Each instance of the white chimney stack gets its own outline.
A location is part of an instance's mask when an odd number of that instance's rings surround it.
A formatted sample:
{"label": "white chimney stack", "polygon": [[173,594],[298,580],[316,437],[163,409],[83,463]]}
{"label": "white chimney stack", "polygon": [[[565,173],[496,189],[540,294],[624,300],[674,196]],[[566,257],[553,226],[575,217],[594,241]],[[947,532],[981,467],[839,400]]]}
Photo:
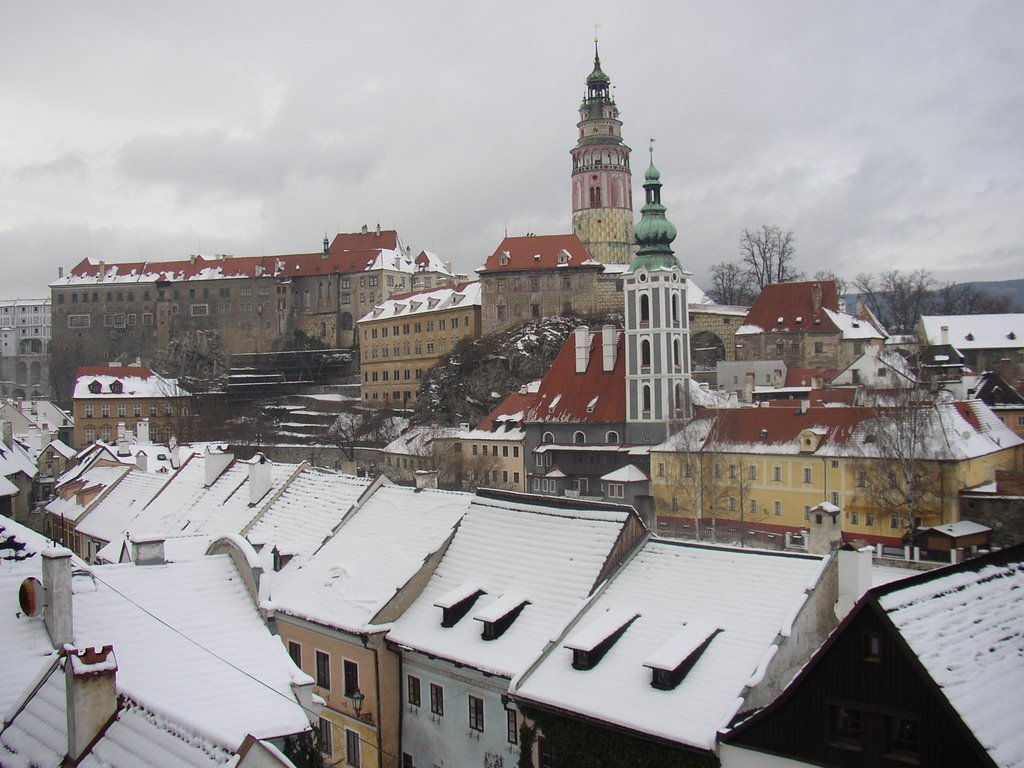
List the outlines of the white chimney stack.
{"label": "white chimney stack", "polygon": [[617,346],[616,341],[616,330],[614,326],[610,325],[605,325],[602,329],[602,349],[603,371],[608,372],[612,371],[615,367]]}
{"label": "white chimney stack", "polygon": [[136,425],[136,438],[139,444],[147,444],[151,442],[150,435],[150,426],[148,418],[141,418]]}
{"label": "white chimney stack", "polygon": [[234,459],[234,455],[230,453],[217,451],[216,453],[207,448],[204,457],[204,464],[205,472],[204,483],[207,487],[213,484],[222,473],[224,472]]}
{"label": "white chimney stack", "polygon": [[65,667],[66,683],[67,756],[76,764],[117,711],[116,671],[118,666],[111,645],[100,648],[68,648]]}
{"label": "white chimney stack", "polygon": [[272,484],[272,463],[261,453],[257,453],[249,464],[249,483],[250,505],[255,505],[270,491]]}
{"label": "white chimney stack", "polygon": [[147,452],[144,450],[139,450],[136,456],[136,466],[143,472],[149,472],[149,458]]}
{"label": "white chimney stack", "polygon": [[838,553],[838,598],[835,608],[835,613],[838,619],[842,620],[872,585],[871,567],[872,563],[872,549],[870,546],[860,550],[841,548]]}
{"label": "white chimney stack", "polygon": [[584,326],[580,326],[574,331],[575,345],[575,369],[577,374],[585,372],[589,361],[590,343],[590,336],[589,329]]}
{"label": "white chimney stack", "polygon": [[45,548],[41,553],[42,559],[42,578],[45,595],[45,602],[43,610],[44,623],[54,648],[58,648],[73,642],[73,626],[71,576],[71,564],[72,552],[64,547]]}
{"label": "white chimney stack", "polygon": [[434,470],[415,470],[415,481],[417,490],[430,489],[436,489],[438,486],[438,471]]}
{"label": "white chimney stack", "polygon": [[163,536],[129,536],[132,549],[132,560],[137,565],[162,565],[166,563],[165,554],[165,541]]}
{"label": "white chimney stack", "polygon": [[949,329],[948,325],[942,325],[940,331],[941,329],[941,343],[946,346],[949,342]]}

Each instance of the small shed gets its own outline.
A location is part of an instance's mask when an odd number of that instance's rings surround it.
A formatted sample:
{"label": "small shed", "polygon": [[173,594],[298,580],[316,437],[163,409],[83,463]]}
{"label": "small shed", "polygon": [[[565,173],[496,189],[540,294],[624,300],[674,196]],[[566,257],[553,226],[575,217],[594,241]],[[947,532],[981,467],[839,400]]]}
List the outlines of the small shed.
{"label": "small shed", "polygon": [[949,552],[954,549],[989,548],[991,528],[976,522],[968,520],[963,520],[958,522],[920,529],[917,533],[918,545],[929,552]]}

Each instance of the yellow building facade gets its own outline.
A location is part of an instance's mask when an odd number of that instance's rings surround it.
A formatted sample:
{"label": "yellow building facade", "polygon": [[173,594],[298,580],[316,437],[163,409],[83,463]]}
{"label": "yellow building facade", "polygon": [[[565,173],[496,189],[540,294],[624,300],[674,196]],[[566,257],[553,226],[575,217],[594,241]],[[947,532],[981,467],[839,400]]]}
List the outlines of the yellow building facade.
{"label": "yellow building facade", "polygon": [[386,403],[398,407],[410,407],[415,403],[418,388],[425,374],[463,338],[479,339],[481,332],[481,295],[479,282],[471,282],[396,296],[378,305],[359,320],[361,394],[362,400],[378,404]]}

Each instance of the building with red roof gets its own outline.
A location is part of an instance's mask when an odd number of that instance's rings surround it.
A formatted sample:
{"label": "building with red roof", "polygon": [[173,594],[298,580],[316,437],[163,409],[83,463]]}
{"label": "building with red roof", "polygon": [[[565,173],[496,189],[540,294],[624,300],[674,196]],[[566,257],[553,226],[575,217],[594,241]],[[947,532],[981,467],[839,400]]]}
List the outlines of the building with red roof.
{"label": "building with red roof", "polygon": [[53,327],[52,352],[57,369],[54,373],[57,400],[68,399],[76,367],[97,362],[139,359],[152,365],[154,352],[167,350],[172,343],[198,353],[220,357],[243,353],[283,351],[304,335],[332,349],[353,345],[356,319],[393,294],[416,289],[453,284],[456,276],[435,255],[423,252],[415,256],[394,231],[364,227],[357,233],[339,233],[331,240],[324,238],[322,251],[268,256],[195,256],[174,261],[115,263],[85,259],[51,283]]}
{"label": "building with red roof", "polygon": [[705,411],[666,442],[651,449],[652,487],[660,530],[732,541],[744,537],[760,546],[780,546],[787,535],[801,533],[806,527],[806,511],[824,502],[839,508],[844,537],[900,546],[912,529],[959,521],[958,491],[992,480],[996,470],[1020,466],[1024,443],[980,401],[912,403],[873,407],[826,404],[792,401],[767,407]]}
{"label": "building with red roof", "polygon": [[768,284],[764,287],[735,336],[736,359],[742,361],[783,360],[787,367],[806,368],[844,369],[864,353],[869,346],[882,346],[888,334],[865,308],[857,315],[848,314],[841,304],[834,280]]}

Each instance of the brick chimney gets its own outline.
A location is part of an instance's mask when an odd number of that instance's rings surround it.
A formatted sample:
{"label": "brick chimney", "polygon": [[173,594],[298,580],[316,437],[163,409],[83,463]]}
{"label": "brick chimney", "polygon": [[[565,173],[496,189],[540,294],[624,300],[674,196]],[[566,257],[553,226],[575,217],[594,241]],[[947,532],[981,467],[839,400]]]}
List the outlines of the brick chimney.
{"label": "brick chimney", "polygon": [[812,314],[816,315],[820,312],[822,304],[822,290],[819,283],[814,283],[811,287],[811,292]]}
{"label": "brick chimney", "polygon": [[105,728],[117,712],[116,674],[118,666],[111,645],[106,645],[101,648],[68,648],[65,667],[66,684],[67,756],[76,763]]}
{"label": "brick chimney", "polygon": [[589,362],[590,346],[590,333],[588,328],[584,326],[580,326],[574,331],[575,353],[575,370],[577,374],[585,373]]}
{"label": "brick chimney", "polygon": [[42,581],[45,594],[43,611],[44,623],[54,647],[59,648],[66,644],[73,642],[73,626],[71,580],[71,564],[72,552],[65,547],[45,548],[41,553],[42,557]]}

